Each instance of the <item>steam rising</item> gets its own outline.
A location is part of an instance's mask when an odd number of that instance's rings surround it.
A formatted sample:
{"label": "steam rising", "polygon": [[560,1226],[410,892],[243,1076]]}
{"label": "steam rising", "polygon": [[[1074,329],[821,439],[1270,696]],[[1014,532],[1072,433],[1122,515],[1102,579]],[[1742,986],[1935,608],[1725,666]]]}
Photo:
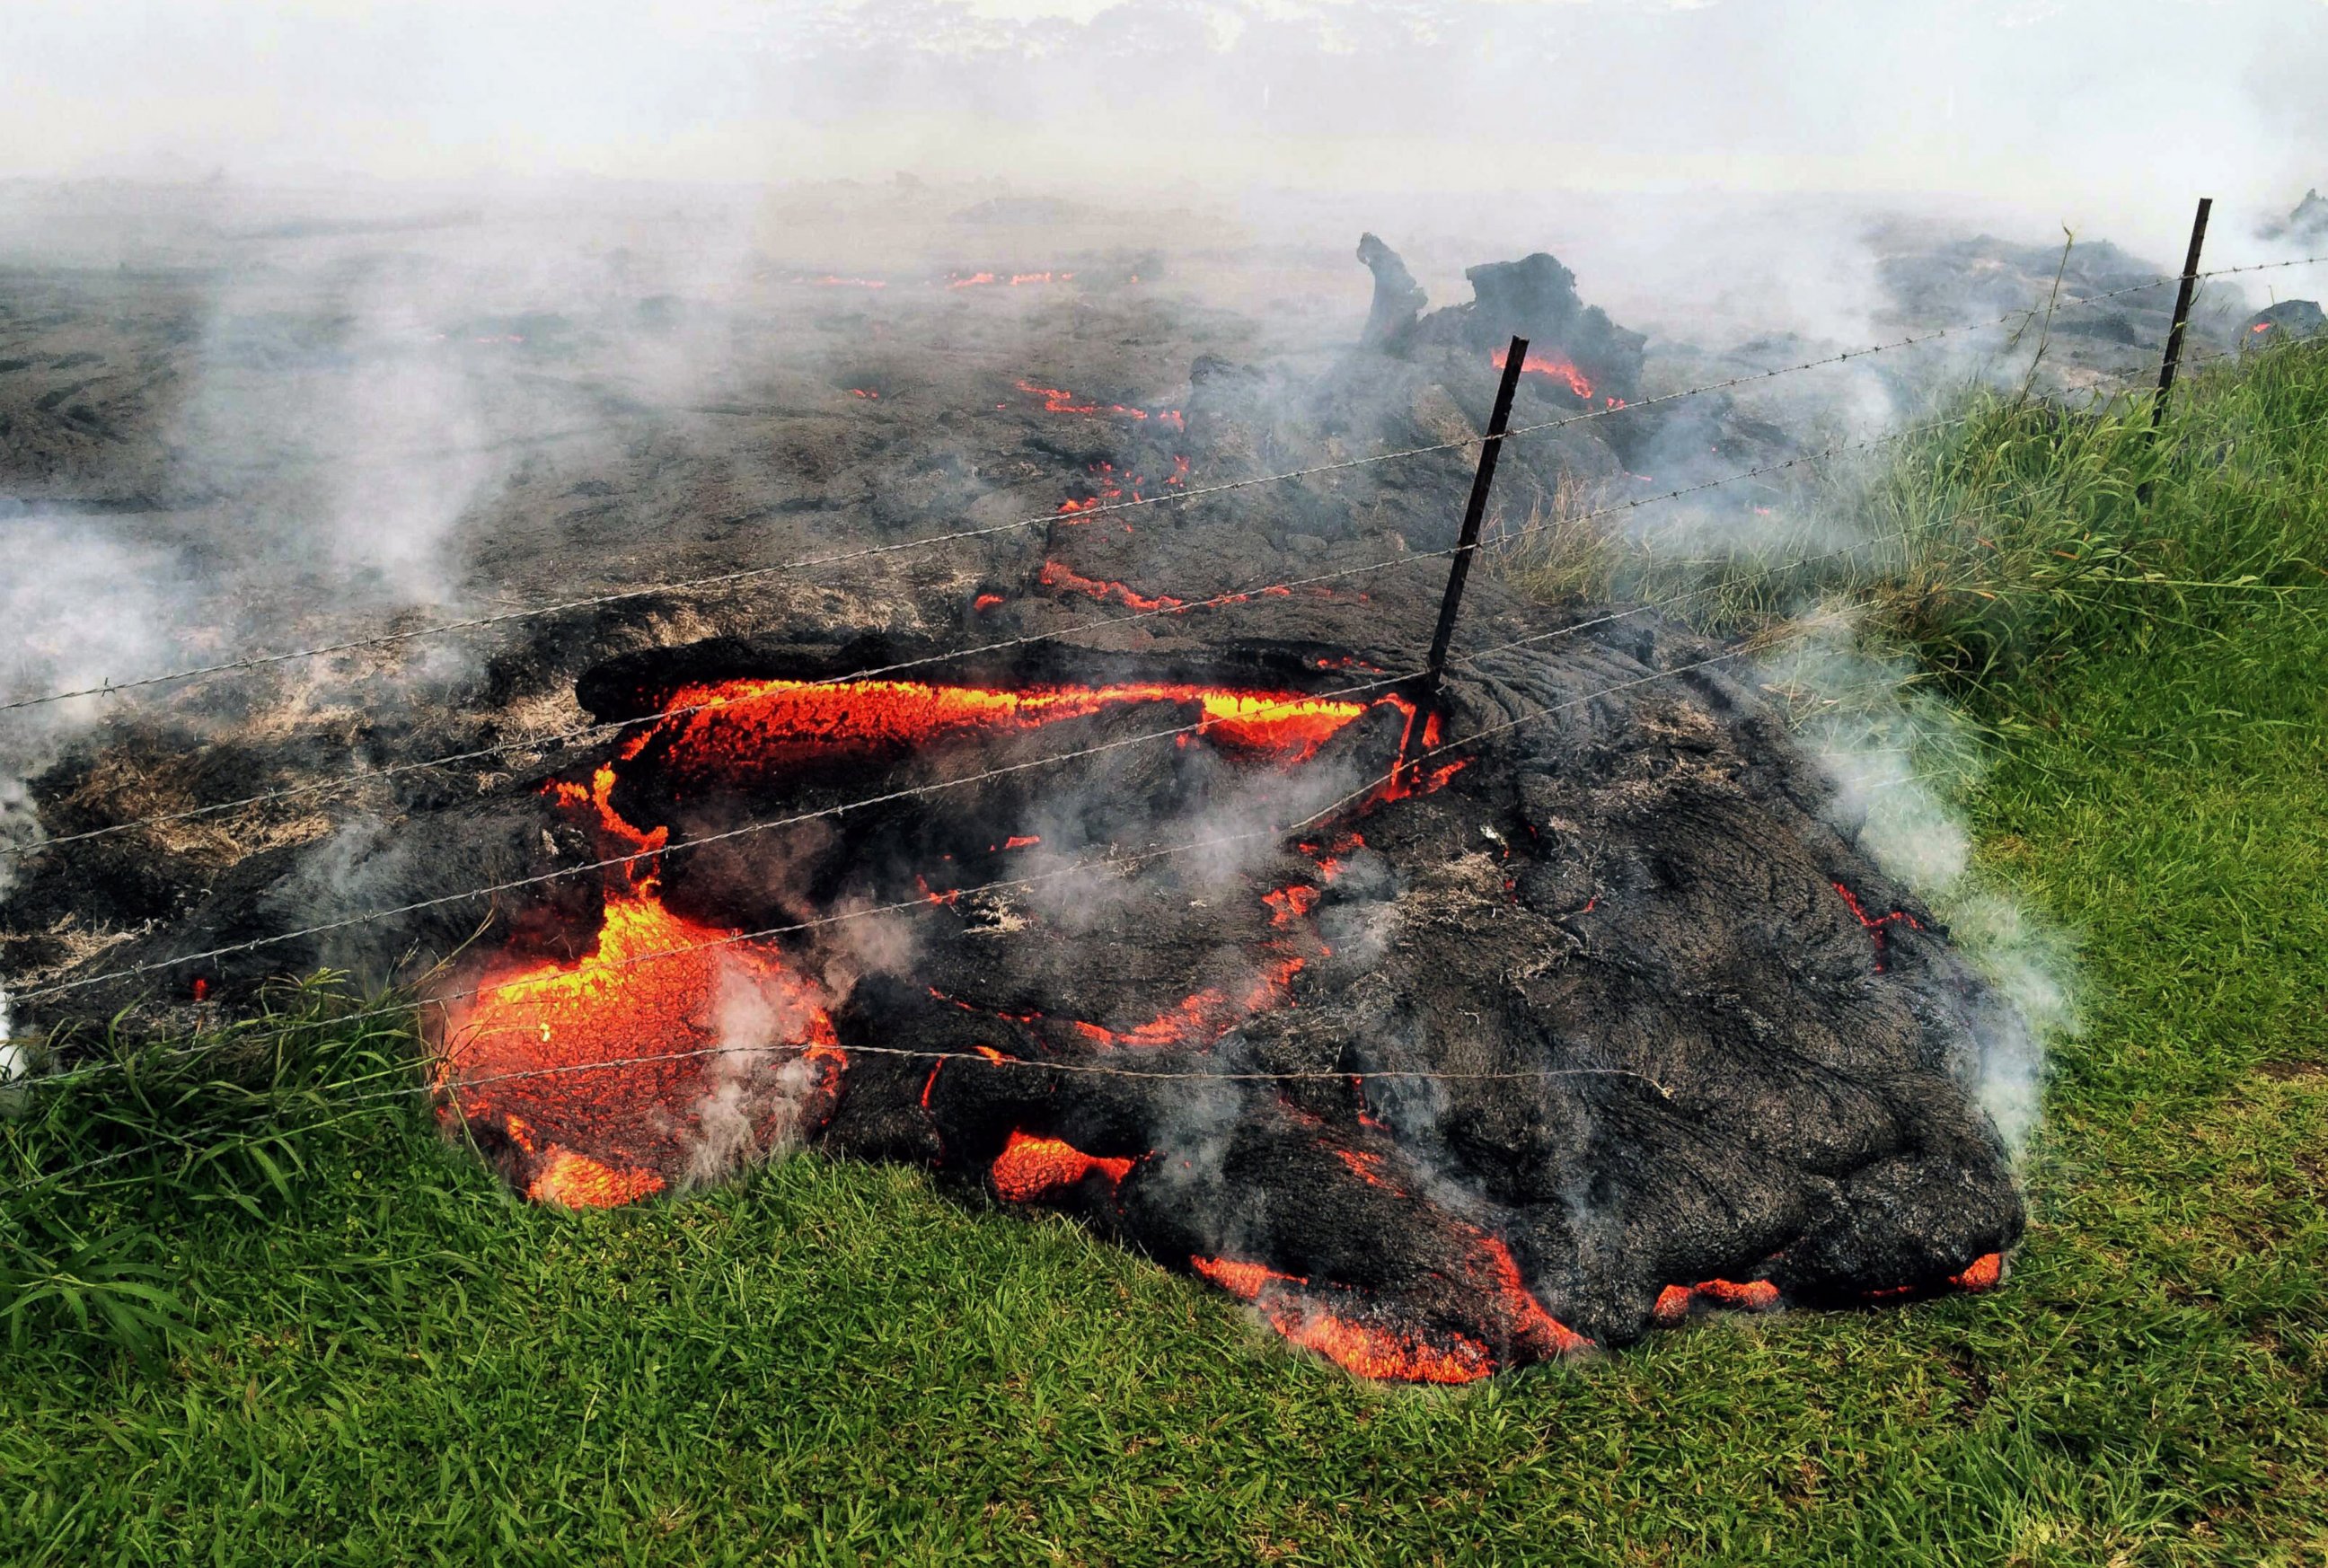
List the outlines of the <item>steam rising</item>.
{"label": "steam rising", "polygon": [[1798,735],[1836,787],[1829,814],[1879,866],[1948,919],[1952,938],[1997,992],[1971,1021],[1977,1059],[1957,1064],[2012,1151],[2022,1153],[2040,1118],[2045,1051],[2078,1028],[2070,941],[1971,869],[1971,834],[1957,804],[1976,782],[1983,761],[1976,738],[1948,704],[1918,685],[1908,662],[1867,650],[1850,615],[1832,608],[1807,617],[1812,629],[1762,661],[1758,681],[1793,710]]}
{"label": "steam rising", "polygon": [[[0,644],[0,700],[89,687],[164,671],[183,645],[170,629],[182,616],[178,566],[168,552],[144,544],[111,520],[77,517],[16,506],[0,499],[0,539],[5,539],[12,569],[0,577],[0,627],[6,627],[6,642]],[[104,714],[108,699],[95,697],[0,715],[0,848],[19,849],[37,842],[42,833],[25,783],[51,765],[66,737]],[[14,880],[15,857],[0,855],[0,893]]]}
{"label": "steam rising", "polygon": [[821,1076],[798,1047],[826,998],[789,978],[756,972],[725,959],[718,966],[713,996],[717,1053],[709,1058],[706,1091],[694,1105],[701,1133],[690,1150],[685,1179],[694,1186],[720,1180],[796,1146],[812,1095],[821,1087]]}

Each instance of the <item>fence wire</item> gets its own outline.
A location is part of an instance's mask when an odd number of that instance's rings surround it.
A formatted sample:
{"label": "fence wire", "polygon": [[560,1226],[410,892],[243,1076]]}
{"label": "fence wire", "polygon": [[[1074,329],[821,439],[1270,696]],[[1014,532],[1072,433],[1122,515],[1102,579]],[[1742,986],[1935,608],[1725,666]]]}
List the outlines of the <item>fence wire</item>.
{"label": "fence wire", "polygon": [[[248,654],[231,660],[95,686],[54,691],[0,702],[0,713],[80,699],[119,694],[222,673],[243,672],[340,653],[406,644],[418,640],[647,598],[706,591],[793,571],[873,559],[1054,523],[1060,515],[1056,510],[1011,521],[888,544],[796,558],[784,562],[647,585],[295,650]],[[2089,305],[2181,281],[2181,274],[2173,274],[2098,293],[2005,312],[1994,319],[1945,327],[1632,401],[1515,427],[1507,437],[1540,433],[1750,385],[1783,376],[1992,329],[2042,314]],[[1248,489],[1478,446],[1488,437],[1480,435],[1123,501],[1105,502],[1072,514],[1083,519],[1187,502]],[[2200,280],[2328,261],[2325,255],[2211,269],[2192,276]]]}

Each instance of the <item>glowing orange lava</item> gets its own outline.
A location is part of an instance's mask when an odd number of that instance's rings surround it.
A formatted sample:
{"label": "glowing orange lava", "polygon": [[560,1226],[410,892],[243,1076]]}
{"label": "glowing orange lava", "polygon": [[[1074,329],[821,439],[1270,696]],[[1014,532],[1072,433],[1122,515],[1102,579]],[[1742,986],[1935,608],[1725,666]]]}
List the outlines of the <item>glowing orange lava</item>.
{"label": "glowing orange lava", "polygon": [[1323,1356],[1357,1376],[1388,1381],[1464,1384],[1489,1376],[1497,1368],[1487,1347],[1462,1335],[1450,1334],[1445,1344],[1431,1343],[1415,1335],[1338,1314],[1319,1303],[1306,1279],[1268,1269],[1262,1264],[1197,1256],[1190,1259],[1193,1270],[1228,1293],[1256,1307],[1274,1329],[1293,1344]]}
{"label": "glowing orange lava", "polygon": [[[845,1061],[814,984],[784,970],[774,955],[727,939],[728,934],[683,919],[665,909],[651,887],[607,895],[595,950],[582,958],[489,970],[483,987],[452,1022],[439,1084],[471,1127],[498,1128],[515,1152],[527,1194],[584,1207],[627,1202],[662,1189],[702,1136],[697,1107],[729,1084],[747,1109],[769,1095],[759,1071],[796,1047],[832,1089]],[[770,1037],[737,1041],[720,1028],[721,1001],[747,995],[780,1027]]]}
{"label": "glowing orange lava", "polygon": [[1394,1192],[1403,1191],[1382,1175],[1383,1155],[1372,1152],[1338,1149],[1332,1151],[1343,1164],[1367,1184]]}
{"label": "glowing orange lava", "polygon": [[1056,560],[1047,560],[1038,579],[1042,586],[1066,588],[1104,600],[1112,597],[1134,609],[1147,611],[1178,609],[1184,606],[1185,601],[1169,596],[1144,596],[1122,583],[1084,577]]}
{"label": "glowing orange lava", "polygon": [[1056,1138],[1040,1137],[1015,1131],[990,1170],[998,1195],[1011,1202],[1030,1202],[1078,1183],[1095,1172],[1103,1176],[1112,1188],[1128,1175],[1135,1162],[1132,1159],[1092,1156]]}
{"label": "glowing orange lava", "polygon": [[1272,911],[1272,925],[1280,927],[1291,927],[1314,906],[1321,897],[1320,890],[1314,887],[1298,884],[1263,894],[1263,901]]}
{"label": "glowing orange lava", "polygon": [[[1103,405],[1095,401],[1078,401],[1075,394],[1063,389],[1042,386],[1022,377],[1015,383],[1018,390],[1043,399],[1045,411],[1056,414],[1093,415],[1103,412],[1137,421],[1154,419],[1160,425],[1173,428],[1184,428],[1182,410],[1169,408],[1153,410],[1115,403]],[[1185,460],[1181,460],[1181,470],[1185,473]]]}
{"label": "glowing orange lava", "polygon": [[[1564,360],[1530,353],[1524,357],[1522,368],[1523,374],[1541,374],[1563,382],[1580,398],[1590,399],[1593,393],[1592,384],[1572,363]],[[1508,350],[1500,348],[1493,352],[1492,365],[1500,371],[1507,364]]]}
{"label": "glowing orange lava", "polygon": [[617,1207],[662,1191],[666,1184],[659,1174],[647,1169],[615,1169],[562,1146],[551,1146],[540,1171],[525,1190],[529,1200],[553,1202],[570,1207]]}
{"label": "glowing orange lava", "polygon": [[1756,1312],[1772,1310],[1779,1304],[1780,1293],[1777,1284],[1767,1281],[1734,1282],[1717,1279],[1701,1282],[1694,1285],[1668,1285],[1662,1290],[1652,1310],[1655,1321],[1668,1328],[1685,1319],[1694,1300],[1701,1300],[1720,1308]]}
{"label": "glowing orange lava", "polygon": [[[667,714],[637,726],[587,780],[558,778],[541,786],[565,815],[591,830],[600,854],[624,860],[603,874],[598,927],[586,949],[568,956],[507,955],[486,965],[475,995],[450,1010],[436,1078],[447,1105],[496,1155],[529,1197],[581,1207],[627,1203],[702,1175],[709,1145],[752,1154],[830,1114],[848,1064],[817,982],[793,971],[777,950],[679,915],[664,904],[660,885],[669,828],[636,826],[615,804],[626,769],[648,753],[660,782],[684,790],[747,782],[814,760],[878,761],[978,735],[1021,732],[1128,705],[1159,704],[1225,752],[1281,765],[1302,763],[1369,709],[1367,702],[1170,682],[1004,690],[893,681],[742,680],[687,685],[671,694]],[[1063,1027],[1103,1048],[1209,1045],[1253,1012],[1290,1003],[1295,979],[1311,959],[1275,942],[1249,986],[1204,988],[1146,1021],[1123,1029],[1063,1020]],[[1017,1201],[1099,1174],[1121,1181],[1130,1160],[1084,1155],[1061,1141],[1018,1137],[994,1168],[996,1189]],[[1319,894],[1300,883],[1263,895],[1277,926],[1298,926]],[[1038,847],[1035,834],[1005,833],[986,848],[999,855]],[[953,907],[962,891],[916,883],[932,906]],[[1389,700],[1415,723],[1412,703]]]}
{"label": "glowing orange lava", "polygon": [[1087,1021],[1074,1021],[1071,1026],[1084,1038],[1103,1047],[1155,1047],[1212,1043],[1251,1014],[1281,1004],[1289,999],[1292,979],[1305,965],[1306,960],[1296,957],[1281,960],[1264,972],[1244,993],[1235,998],[1215,987],[1193,994],[1153,1019],[1126,1030],[1112,1030]]}
{"label": "glowing orange lava", "polygon": [[902,754],[988,731],[1027,731],[1128,704],[1160,703],[1193,709],[1197,735],[1236,750],[1287,765],[1299,764],[1366,709],[1363,702],[1168,682],[1000,690],[893,681],[821,682],[773,680],[686,686],[672,695],[671,708],[695,709],[662,720],[654,738],[669,743],[668,771],[684,782],[737,780],[809,761]]}
{"label": "glowing orange lava", "polygon": [[1969,1292],[1979,1292],[1992,1288],[2001,1282],[2003,1263],[2002,1253],[1992,1253],[1980,1257],[1960,1272],[1951,1277],[1948,1283],[1957,1289]]}

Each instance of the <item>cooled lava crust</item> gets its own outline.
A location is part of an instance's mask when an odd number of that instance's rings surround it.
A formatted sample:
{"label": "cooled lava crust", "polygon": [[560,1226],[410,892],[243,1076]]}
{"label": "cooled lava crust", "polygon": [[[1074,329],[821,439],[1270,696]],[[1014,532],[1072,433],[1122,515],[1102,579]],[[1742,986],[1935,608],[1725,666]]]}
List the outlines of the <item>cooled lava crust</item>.
{"label": "cooled lava crust", "polygon": [[[2014,1025],[1929,915],[1861,854],[1824,781],[1725,649],[1636,612],[1533,606],[1475,573],[1438,722],[1397,682],[1432,630],[1448,544],[1474,455],[1468,449],[1134,512],[1104,510],[1266,472],[1306,455],[1442,445],[1479,427],[1507,334],[1531,339],[1517,420],[1610,409],[1633,393],[1639,343],[1577,303],[1563,268],[1535,258],[1474,272],[1475,303],[1427,315],[1392,270],[1382,340],[1309,388],[1206,357],[1191,366],[1184,407],[1064,390],[1038,373],[992,389],[1026,437],[1008,472],[1077,474],[1047,529],[981,540],[963,563],[916,576],[756,579],[714,607],[634,606],[541,620],[492,658],[482,707],[455,716],[394,690],[376,699],[384,756],[457,754],[541,728],[502,708],[569,688],[622,735],[517,775],[448,765],[398,775],[388,812],[202,869],[144,839],[92,839],[37,860],[0,909],[38,984],[14,999],[20,1028],[155,1028],[252,1009],[268,978],[331,966],[374,984],[433,972],[440,1104],[522,1192],[571,1205],[649,1199],[801,1141],[835,1157],[911,1161],[967,1196],[1057,1210],[1244,1300],[1289,1338],[1366,1376],[1450,1383],[1640,1334],[1700,1309],[1886,1300],[1996,1283],[2023,1218],[2006,1157],[1975,1098],[1984,1042]],[[829,537],[852,545],[954,517],[984,479],[928,442],[906,388],[848,378],[849,431],[801,445],[894,481]],[[1693,453],[1746,462],[1706,410],[1676,405],[1515,442],[1497,484],[1514,519],[1558,484]],[[71,795],[94,762],[42,786],[52,833],[106,824]],[[97,917],[132,934],[82,959],[52,934]],[[612,548],[512,533],[545,570]],[[652,533],[676,552],[699,524],[683,506]],[[274,782],[271,771],[202,787],[228,798]],[[746,634],[671,647],[682,624]],[[1016,651],[922,662],[980,642]],[[1400,768],[1405,745],[1452,747]]]}
{"label": "cooled lava crust", "polygon": [[[1248,1300],[1286,1336],[1369,1376],[1461,1382],[1594,1344],[1620,1345],[1701,1305],[1851,1302],[1995,1283],[2023,1212],[1996,1135],[1968,1094],[1984,1033],[2004,1016],[1927,910],[1892,887],[1821,814],[1829,794],[1756,693],[1719,666],[1625,686],[1704,657],[1711,644],[1636,622],[1482,660],[1426,737],[1402,687],[1316,646],[1253,643],[1172,666],[1091,650],[851,680],[912,650],[726,642],[618,659],[583,680],[585,706],[632,726],[601,753],[488,802],[415,818],[374,858],[371,886],[420,896],[530,868],[583,869],[511,897],[440,1011],[444,1111],[531,1196],[583,1206],[643,1199],[801,1140],[835,1157],[908,1161],[1006,1205],[1052,1207]],[[222,893],[165,947],[280,924],[286,889],[317,881],[309,863]],[[363,940],[443,948],[474,908],[418,915]],[[207,982],[234,993],[260,972],[256,954]],[[1421,767],[1397,767],[1403,744],[1453,743]],[[807,813],[875,794],[892,798],[835,816]]]}

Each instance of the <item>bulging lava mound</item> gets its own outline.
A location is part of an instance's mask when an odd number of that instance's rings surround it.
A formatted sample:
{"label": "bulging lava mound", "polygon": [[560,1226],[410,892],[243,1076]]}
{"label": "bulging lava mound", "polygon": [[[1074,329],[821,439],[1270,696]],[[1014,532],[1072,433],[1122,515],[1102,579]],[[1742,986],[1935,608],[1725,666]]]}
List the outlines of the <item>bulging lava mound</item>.
{"label": "bulging lava mound", "polygon": [[[184,1028],[184,1003],[245,1010],[269,976],[328,968],[431,986],[437,1104],[519,1190],[572,1206],[644,1200],[800,1142],[836,1157],[906,1161],[1001,1205],[1053,1208],[1244,1300],[1285,1336],[1368,1376],[1454,1383],[1643,1333],[1699,1308],[1887,1300],[1995,1284],[2023,1221],[2007,1157],[1976,1100],[1985,1042],[2014,1022],[1926,911],[1860,852],[1824,781],[1724,648],[1637,611],[1549,610],[1475,580],[1442,700],[1424,713],[1407,679],[1434,625],[1441,572],[1409,570],[1450,536],[1473,455],[1435,432],[1485,388],[1507,329],[1537,333],[1536,412],[1593,415],[1619,447],[1704,445],[1625,416],[1639,343],[1582,306],[1549,257],[1474,270],[1475,303],[1431,315],[1378,245],[1387,296],[1367,349],[1296,397],[1253,369],[1199,358],[1183,406],[1065,389],[1037,371],[997,395],[1078,475],[1041,531],[995,539],[977,569],[784,593],[772,577],[692,643],[596,618],[542,624],[493,662],[511,693],[568,689],[619,735],[509,776],[426,769],[403,783],[403,814],[240,858],[154,925],[16,998],[24,1023]],[[1558,430],[1507,460],[1516,494],[1617,461],[1594,435]],[[52,859],[36,892],[123,881],[162,862],[135,843],[99,839]],[[1372,451],[1432,440],[1424,460],[1227,493],[1295,451]],[[852,376],[867,416],[895,399]]]}
{"label": "bulging lava mound", "polygon": [[[339,877],[408,897],[477,887],[480,869],[536,867],[442,992],[439,1103],[522,1191],[570,1204],[622,1203],[686,1185],[796,1141],[839,1157],[913,1162],[1005,1205],[1052,1207],[1249,1301],[1285,1336],[1366,1376],[1449,1383],[1639,1335],[1700,1305],[1850,1302],[1994,1284],[2023,1218],[2006,1157],[1972,1094],[1985,1033],[2006,1016],[1928,911],[1891,884],[1823,814],[1831,793],[1711,643],[1638,618],[1566,626],[1553,642],[1477,656],[1449,685],[1442,723],[1369,659],[1307,643],[1250,638],[1172,653],[1065,647],[883,670],[921,651],[891,643],[731,640],[623,657],[582,680],[586,707],[628,728],[603,751],[486,801],[420,815]],[[225,886],[165,951],[249,926],[315,877],[311,849]],[[360,927],[364,952],[447,951],[475,926],[474,906],[438,907]],[[349,953],[294,948],[214,965],[212,995],[243,995],[260,972]]]}

